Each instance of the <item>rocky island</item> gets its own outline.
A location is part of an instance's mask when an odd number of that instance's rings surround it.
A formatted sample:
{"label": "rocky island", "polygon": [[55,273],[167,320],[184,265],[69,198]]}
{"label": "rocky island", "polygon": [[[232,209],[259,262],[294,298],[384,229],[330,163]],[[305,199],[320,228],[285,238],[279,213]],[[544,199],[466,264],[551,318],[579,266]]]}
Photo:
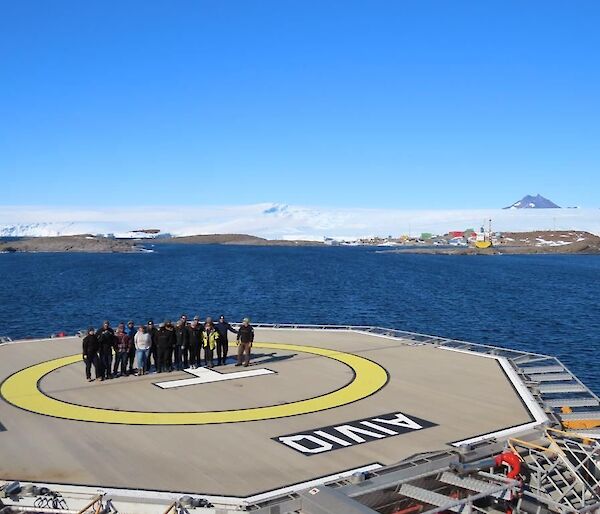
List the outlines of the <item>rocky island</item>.
{"label": "rocky island", "polygon": [[145,246],[139,241],[129,240],[113,239],[105,237],[99,237],[88,235],[75,235],[73,236],[8,238],[0,241],[0,252],[4,253],[23,252],[78,252],[101,253],[133,253],[145,251]]}
{"label": "rocky island", "polygon": [[138,253],[152,251],[149,246],[168,244],[188,244],[203,245],[210,244],[233,245],[276,246],[315,246],[324,244],[319,242],[307,241],[272,240],[244,234],[224,234],[198,235],[182,237],[136,238],[118,238],[86,234],[82,235],[47,237],[28,237],[0,239],[0,253],[29,252],[77,252],[100,253]]}

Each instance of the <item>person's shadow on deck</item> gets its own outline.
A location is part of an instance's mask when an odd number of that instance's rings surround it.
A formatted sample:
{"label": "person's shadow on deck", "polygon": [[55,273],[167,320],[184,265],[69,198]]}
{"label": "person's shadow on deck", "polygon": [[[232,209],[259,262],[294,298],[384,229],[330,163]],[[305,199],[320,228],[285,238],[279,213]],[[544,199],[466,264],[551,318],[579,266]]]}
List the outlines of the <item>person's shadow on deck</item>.
{"label": "person's shadow on deck", "polygon": [[264,364],[278,362],[287,360],[296,356],[297,354],[278,355],[274,352],[269,353],[252,353],[252,361],[255,365],[260,364]]}

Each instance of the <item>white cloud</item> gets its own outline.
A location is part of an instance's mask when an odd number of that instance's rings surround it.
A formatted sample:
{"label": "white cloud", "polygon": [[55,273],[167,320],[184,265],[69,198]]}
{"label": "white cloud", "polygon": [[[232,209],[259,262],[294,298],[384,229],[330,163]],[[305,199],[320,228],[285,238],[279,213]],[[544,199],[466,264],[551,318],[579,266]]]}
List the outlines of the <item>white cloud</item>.
{"label": "white cloud", "polygon": [[113,233],[121,235],[131,230],[156,228],[179,236],[198,234],[227,233],[244,233],[276,239],[320,239],[327,237],[351,238],[372,235],[396,235],[426,232],[443,233],[454,229],[477,228],[491,217],[494,231],[521,230],[561,230],[578,229],[600,234],[600,209],[464,210],[425,210],[320,208],[264,203],[239,206],[170,207],[158,206],[146,206],[112,209],[79,209],[0,206],[0,235],[31,236],[54,235],[71,235],[85,233]]}

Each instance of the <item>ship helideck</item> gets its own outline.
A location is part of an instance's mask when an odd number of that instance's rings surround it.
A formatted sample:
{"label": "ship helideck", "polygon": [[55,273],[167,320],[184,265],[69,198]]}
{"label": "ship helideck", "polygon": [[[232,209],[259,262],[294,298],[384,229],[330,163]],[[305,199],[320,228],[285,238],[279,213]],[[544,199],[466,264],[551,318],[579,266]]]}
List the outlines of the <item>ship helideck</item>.
{"label": "ship helideck", "polygon": [[0,345],[0,496],[0,512],[37,512],[50,514],[121,513],[228,513],[242,510],[273,514],[464,512],[595,512],[600,506],[600,445],[596,440],[600,423],[600,400],[554,357],[376,327],[281,325],[257,325],[252,364],[246,369],[228,365],[86,383],[79,337],[11,342]]}

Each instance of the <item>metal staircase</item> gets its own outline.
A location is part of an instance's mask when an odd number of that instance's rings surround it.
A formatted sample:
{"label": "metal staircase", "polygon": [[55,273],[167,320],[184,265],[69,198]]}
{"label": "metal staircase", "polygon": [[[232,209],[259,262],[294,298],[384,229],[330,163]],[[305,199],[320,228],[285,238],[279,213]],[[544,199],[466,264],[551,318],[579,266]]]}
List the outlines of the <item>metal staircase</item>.
{"label": "metal staircase", "polygon": [[575,431],[594,429],[600,426],[600,399],[593,393],[556,358],[547,358],[544,366],[517,365],[517,370],[523,381],[542,406],[559,421],[565,429]]}
{"label": "metal staircase", "polygon": [[398,491],[399,495],[418,501],[423,509],[419,512],[431,514],[447,511],[461,513],[492,512],[492,501],[503,503],[511,499],[519,485],[517,481],[504,479],[480,472],[469,475],[463,476],[451,471],[446,471],[435,477],[436,485],[428,484],[438,489],[434,490],[427,489],[410,484],[402,484]]}
{"label": "metal staircase", "polygon": [[595,440],[582,437],[566,432],[547,429],[547,447],[518,440],[511,440],[510,444],[514,451],[520,454],[528,470],[530,476],[523,491],[523,497],[545,504],[553,512],[567,513],[580,512],[592,512],[600,508],[600,444]]}

